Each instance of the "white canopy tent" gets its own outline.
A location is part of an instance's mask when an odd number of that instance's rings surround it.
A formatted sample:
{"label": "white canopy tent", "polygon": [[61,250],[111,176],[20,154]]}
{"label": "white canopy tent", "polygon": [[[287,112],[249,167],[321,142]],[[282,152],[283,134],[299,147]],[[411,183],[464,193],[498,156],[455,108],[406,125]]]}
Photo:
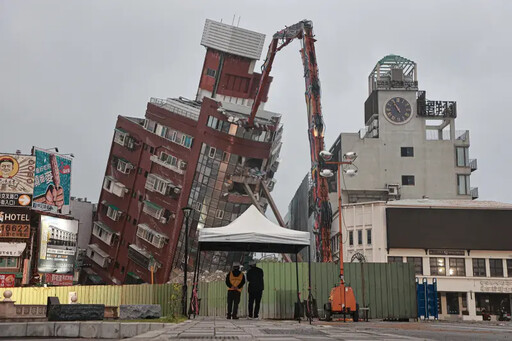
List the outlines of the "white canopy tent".
{"label": "white canopy tent", "polygon": [[284,228],[268,220],[256,207],[252,205],[240,216],[228,225],[223,227],[213,228],[204,228],[199,231],[199,242],[201,251],[227,251],[260,252],[295,253],[310,245],[310,236],[309,232],[303,232]]}
{"label": "white canopy tent", "polygon": [[[247,252],[290,253],[297,255],[303,248],[308,248],[308,261],[309,293],[307,301],[308,307],[310,307],[311,299],[311,284],[310,249],[310,233],[284,228],[268,220],[256,207],[252,205],[241,215],[235,220],[226,226],[215,228],[204,228],[199,230],[198,247],[198,253],[196,259],[194,278],[194,289],[191,294],[197,299],[197,282],[199,277],[200,259],[200,255],[202,251],[224,251]],[[300,305],[299,285],[298,274],[298,265],[296,256],[297,298],[296,316],[301,316],[297,309]],[[196,315],[197,313],[191,303],[191,311]],[[311,314],[308,315],[309,319],[311,324]]]}

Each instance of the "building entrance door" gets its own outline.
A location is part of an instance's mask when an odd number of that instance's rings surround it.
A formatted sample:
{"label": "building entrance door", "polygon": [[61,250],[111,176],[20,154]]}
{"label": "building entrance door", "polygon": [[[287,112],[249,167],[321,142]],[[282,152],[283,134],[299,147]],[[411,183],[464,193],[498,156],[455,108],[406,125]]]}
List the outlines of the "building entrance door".
{"label": "building entrance door", "polygon": [[447,310],[448,314],[452,314],[457,315],[460,313],[459,300],[459,294],[458,292],[452,293],[454,292],[447,292],[446,294]]}

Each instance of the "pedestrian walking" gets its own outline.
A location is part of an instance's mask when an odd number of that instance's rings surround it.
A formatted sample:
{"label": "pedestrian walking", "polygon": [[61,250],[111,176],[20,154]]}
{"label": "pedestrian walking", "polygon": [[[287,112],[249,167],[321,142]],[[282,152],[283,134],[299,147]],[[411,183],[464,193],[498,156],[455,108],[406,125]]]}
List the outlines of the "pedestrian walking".
{"label": "pedestrian walking", "polygon": [[[260,304],[264,288],[263,277],[264,279],[264,274],[262,269],[256,266],[256,261],[253,260],[249,263],[250,267],[249,271],[247,273],[247,279],[249,283],[248,287],[249,299],[249,312],[248,314],[249,318],[258,318],[259,316]],[[254,310],[252,309],[254,305]]]}
{"label": "pedestrian walking", "polygon": [[233,262],[233,268],[226,276],[225,282],[228,288],[227,302],[228,306],[227,311],[227,319],[238,319],[238,307],[240,300],[241,292],[243,287],[245,283],[245,278],[244,274],[240,270],[240,262]]}

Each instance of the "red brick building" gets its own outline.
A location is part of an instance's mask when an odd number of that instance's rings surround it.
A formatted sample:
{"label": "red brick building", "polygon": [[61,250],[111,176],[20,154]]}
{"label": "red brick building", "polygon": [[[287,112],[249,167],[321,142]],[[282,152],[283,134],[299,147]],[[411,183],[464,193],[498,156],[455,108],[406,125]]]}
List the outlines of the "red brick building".
{"label": "red brick building", "polygon": [[[244,129],[241,123],[248,117],[261,75],[253,72],[256,60],[260,58],[265,35],[228,25],[207,20],[201,43],[207,49],[196,98],[192,100],[182,98],[150,99],[144,118],[118,116],[90,244],[86,253],[92,265],[88,272],[90,280],[101,278],[106,283],[150,283],[152,270],[154,283],[165,283],[170,279],[173,269],[182,269],[184,262],[183,252],[184,222],[182,208],[188,206],[194,208],[190,221],[190,257],[187,264],[192,265],[195,257],[197,229],[223,226],[235,219],[252,204],[242,181],[249,178],[248,183],[262,205],[267,206],[266,200],[260,196],[258,181],[251,181],[252,177],[262,179],[271,189],[274,184],[273,177],[278,165],[282,131],[280,115],[260,109],[256,121],[258,129]],[[223,267],[232,263],[233,254],[218,253],[209,257],[206,267]],[[264,102],[271,84],[265,84]]]}

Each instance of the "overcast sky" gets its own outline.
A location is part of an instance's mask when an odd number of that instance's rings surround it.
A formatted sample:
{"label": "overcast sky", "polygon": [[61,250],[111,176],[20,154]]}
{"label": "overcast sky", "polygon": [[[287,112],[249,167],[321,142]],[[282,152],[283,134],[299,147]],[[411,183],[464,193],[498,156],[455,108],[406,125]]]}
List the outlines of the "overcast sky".
{"label": "overcast sky", "polygon": [[[327,127],[326,142],[329,147],[340,132],[356,132],[364,126],[364,102],[368,95],[367,77],[378,60],[388,54],[397,54],[413,60],[418,64],[419,88],[426,90],[429,99],[457,101],[458,113],[455,129],[470,129],[470,158],[478,158],[478,169],[471,177],[471,186],[479,187],[480,199],[512,202],[511,150],[512,118],[512,66],[512,1],[275,1],[111,1],[13,1],[0,0],[0,109],[1,119],[0,152],[29,152],[32,145],[47,148],[58,146],[61,152],[75,154],[71,194],[97,202],[117,115],[143,117],[149,97],[195,97],[205,51],[200,42],[205,19],[222,20],[228,24],[241,22],[238,26],[266,34],[264,54],[273,32],[306,18],[313,21],[317,40],[316,47],[322,87],[322,105]],[[299,54],[300,42],[293,42],[277,56],[272,72],[274,79],[266,109],[282,113],[285,127],[284,142],[274,195],[282,215],[286,214],[288,203],[310,166],[301,60]]]}

